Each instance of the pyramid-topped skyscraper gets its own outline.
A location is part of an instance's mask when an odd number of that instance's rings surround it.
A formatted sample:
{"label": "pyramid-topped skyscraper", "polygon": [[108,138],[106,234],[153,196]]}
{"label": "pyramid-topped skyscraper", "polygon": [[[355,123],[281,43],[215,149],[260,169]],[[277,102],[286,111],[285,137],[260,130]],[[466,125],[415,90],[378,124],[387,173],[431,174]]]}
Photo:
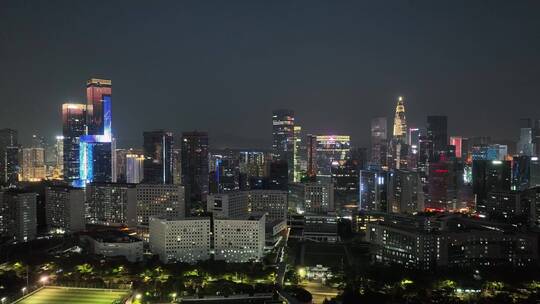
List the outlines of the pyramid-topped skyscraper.
{"label": "pyramid-topped skyscraper", "polygon": [[396,108],[394,122],[393,131],[393,135],[394,139],[404,143],[406,142],[407,130],[407,126],[405,112],[404,101],[402,96],[400,96],[397,103]]}

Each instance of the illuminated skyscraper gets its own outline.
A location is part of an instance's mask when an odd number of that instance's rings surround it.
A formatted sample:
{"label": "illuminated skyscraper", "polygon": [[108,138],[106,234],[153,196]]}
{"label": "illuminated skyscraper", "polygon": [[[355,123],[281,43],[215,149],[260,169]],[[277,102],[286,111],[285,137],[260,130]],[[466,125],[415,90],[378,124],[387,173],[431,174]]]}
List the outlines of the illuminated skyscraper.
{"label": "illuminated skyscraper", "polygon": [[359,209],[366,211],[379,211],[386,212],[388,211],[387,196],[387,186],[389,173],[386,171],[374,169],[369,169],[367,170],[361,170],[359,177],[359,190],[360,196]]}
{"label": "illuminated skyscraper", "polygon": [[408,169],[409,169],[413,170],[417,168],[418,164],[419,156],[419,148],[421,132],[419,128],[409,128],[408,135],[408,158],[407,163]]}
{"label": "illuminated skyscraper", "polygon": [[396,108],[394,121],[393,132],[393,137],[399,141],[406,143],[407,131],[407,127],[403,97],[401,96],[400,96],[397,103]]}
{"label": "illuminated skyscraper", "polygon": [[209,165],[208,156],[209,140],[207,132],[202,132],[194,131],[192,132],[186,132],[182,133],[181,152],[181,166],[182,180],[183,184],[186,188],[186,202],[190,202],[186,211],[189,215],[189,211],[195,202],[206,202],[206,197],[209,191]]}
{"label": "illuminated skyscraper", "polygon": [[432,157],[434,152],[432,151],[434,150],[432,141],[429,137],[425,136],[420,136],[419,139],[419,149],[418,153],[419,153],[418,159],[417,168],[427,174],[428,166],[428,164]]}
{"label": "illuminated skyscraper", "polygon": [[56,136],[56,139],[54,147],[54,160],[53,179],[62,179],[63,177],[64,163],[63,153],[64,155],[64,136]]}
{"label": "illuminated skyscraper", "polygon": [[302,176],[302,158],[301,156],[302,146],[301,127],[295,124],[294,129],[294,136],[293,159],[293,163],[294,161],[293,168],[293,181],[295,182],[299,182]]}
{"label": "illuminated skyscraper", "polygon": [[422,184],[419,172],[404,170],[395,170],[390,172],[388,183],[388,207],[390,212],[411,213],[420,212],[424,210],[424,193],[422,189]]}
{"label": "illuminated skyscraper", "polygon": [[295,122],[293,110],[281,109],[273,112],[272,120],[273,128],[273,135],[272,156],[274,160],[286,161],[288,165],[288,177],[291,182],[294,178],[294,153],[295,141],[294,128]]}
{"label": "illuminated skyscraper", "polygon": [[65,181],[71,183],[79,179],[80,161],[79,156],[80,137],[86,134],[86,105],[80,104],[67,103],[62,105],[63,133],[63,175]]}
{"label": "illuminated skyscraper", "polygon": [[157,131],[145,132],[143,133],[144,141],[143,148],[144,146],[144,183],[169,184],[173,184],[173,136],[172,132],[161,130],[155,130]]}
{"label": "illuminated skyscraper", "polygon": [[421,135],[421,130],[418,128],[409,128],[408,139],[408,145],[409,145],[411,149],[418,149],[420,137]]}
{"label": "illuminated skyscraper", "polygon": [[79,187],[84,187],[87,183],[94,182],[109,182],[113,180],[113,169],[114,143],[111,129],[112,125],[111,98],[112,83],[110,80],[93,78],[87,81],[86,134],[80,137],[79,144],[79,178],[73,184]]}
{"label": "illuminated skyscraper", "polygon": [[535,155],[539,152],[537,149],[538,121],[526,118],[520,120],[520,136],[519,140],[517,144],[517,150],[518,154],[522,155],[531,156]]}
{"label": "illuminated skyscraper", "polygon": [[317,143],[316,136],[311,134],[308,134],[306,138],[307,138],[306,147],[307,145],[307,177],[312,178],[316,177],[317,173],[316,157],[317,153]]}
{"label": "illuminated skyscraper", "polygon": [[464,156],[463,153],[463,138],[460,136],[451,136],[449,141],[451,146],[454,146],[455,148],[455,157],[457,158],[461,158]]}
{"label": "illuminated skyscraper", "polygon": [[93,78],[87,81],[87,119],[88,135],[98,135],[111,136],[111,102],[112,84],[111,80]]}
{"label": "illuminated skyscraper", "polygon": [[317,179],[321,181],[330,183],[332,176],[332,169],[344,164],[346,161],[350,159],[350,136],[342,135],[325,135],[316,137],[317,145],[316,151],[317,153]]}
{"label": "illuminated skyscraper", "polygon": [[239,163],[240,173],[245,174],[248,179],[252,177],[263,177],[265,174],[265,166],[266,162],[264,152],[258,151],[239,151]]}
{"label": "illuminated skyscraper", "polygon": [[382,166],[387,166],[386,161],[388,150],[388,142],[387,121],[386,117],[379,117],[371,119],[371,163]]}
{"label": "illuminated skyscraper", "polygon": [[472,172],[473,190],[475,196],[477,212],[486,212],[485,205],[488,194],[493,191],[507,191],[511,189],[511,161],[487,160],[473,160]]}
{"label": "illuminated skyscraper", "polygon": [[387,164],[389,168],[406,169],[408,165],[407,161],[408,159],[407,130],[408,132],[407,127],[403,97],[399,96],[396,108],[393,129],[393,137],[390,142],[388,155]]}
{"label": "illuminated skyscraper", "polygon": [[40,147],[34,147],[30,148],[26,148],[22,149],[22,181],[40,181],[45,179],[46,175],[44,157],[44,148]]}
{"label": "illuminated skyscraper", "polygon": [[0,184],[13,184],[18,181],[19,165],[18,155],[19,153],[19,149],[17,137],[17,131],[12,129],[0,129]]}
{"label": "illuminated skyscraper", "polygon": [[173,148],[173,158],[172,156],[173,164],[173,184],[181,184],[181,149],[177,148]]}
{"label": "illuminated skyscraper", "polygon": [[132,154],[126,154],[126,164],[125,168],[126,170],[125,174],[127,183],[139,183],[143,180],[144,176],[143,166],[145,158],[144,155]]}

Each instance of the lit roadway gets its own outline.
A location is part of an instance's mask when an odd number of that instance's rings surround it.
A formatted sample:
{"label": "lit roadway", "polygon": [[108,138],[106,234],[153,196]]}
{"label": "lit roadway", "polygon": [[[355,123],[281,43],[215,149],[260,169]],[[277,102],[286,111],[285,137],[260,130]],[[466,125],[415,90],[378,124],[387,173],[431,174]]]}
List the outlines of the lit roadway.
{"label": "lit roadway", "polygon": [[287,269],[287,264],[285,260],[285,249],[287,246],[287,244],[290,232],[290,228],[287,228],[287,232],[284,241],[281,246],[279,250],[278,256],[277,273],[278,274],[277,279],[279,286],[283,286],[284,281],[284,277]]}
{"label": "lit roadway", "polygon": [[337,290],[334,288],[326,286],[318,282],[307,281],[307,282],[301,284],[301,286],[312,294],[313,298],[313,303],[316,304],[322,304],[325,298],[326,299],[330,299],[336,297],[338,294]]}

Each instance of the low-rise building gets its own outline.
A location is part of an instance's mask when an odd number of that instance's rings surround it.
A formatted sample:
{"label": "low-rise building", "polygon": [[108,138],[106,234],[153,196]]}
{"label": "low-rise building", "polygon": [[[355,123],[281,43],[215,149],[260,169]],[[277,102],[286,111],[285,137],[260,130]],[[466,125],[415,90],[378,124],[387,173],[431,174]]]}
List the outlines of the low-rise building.
{"label": "low-rise building", "polygon": [[148,226],[150,217],[156,217],[165,216],[179,219],[185,217],[185,193],[183,185],[171,184],[156,184],[142,183],[136,185],[137,205],[136,211],[137,225],[140,226]]}
{"label": "low-rise building", "polygon": [[266,241],[266,246],[271,248],[275,247],[282,238],[283,237],[283,233],[286,231],[287,227],[287,221],[285,220],[275,220],[271,221],[267,221],[265,225]]}
{"label": "low-rise building", "polygon": [[265,237],[265,215],[253,215],[246,218],[230,219],[224,219],[214,218],[214,251],[216,260],[224,260],[228,262],[240,262],[260,261],[264,255]]}
{"label": "low-rise building", "polygon": [[88,248],[92,254],[108,257],[124,257],[131,262],[140,262],[143,258],[143,241],[135,237],[120,231],[114,230],[109,230],[105,231],[97,231],[81,234],[81,239],[88,244]]}
{"label": "low-rise building", "polygon": [[237,191],[220,194],[212,194],[208,196],[207,205],[207,211],[212,212],[215,217],[226,218],[238,218],[245,217],[251,214],[266,214],[266,219],[269,221],[286,219],[287,213],[287,207],[288,203],[286,191],[272,190],[251,190],[247,191]]}
{"label": "low-rise building", "polygon": [[335,210],[334,197],[334,187],[332,183],[308,182],[310,183],[294,183],[289,185],[290,192],[291,206],[293,208],[299,213],[324,214]]}
{"label": "low-rise building", "polygon": [[404,267],[428,270],[438,267],[473,267],[503,265],[522,267],[538,263],[538,236],[534,233],[521,231],[511,225],[495,223],[482,220],[467,218],[457,215],[443,215],[434,216],[416,215],[418,216],[389,215],[382,221],[367,224],[366,239],[376,248],[373,254],[374,262],[403,265]]}
{"label": "low-rise building", "polygon": [[224,218],[237,217],[244,217],[248,215],[248,195],[246,191],[236,191],[232,192],[218,194],[209,194],[207,197],[207,211],[212,213],[216,217]]}
{"label": "low-rise building", "polygon": [[257,213],[261,213],[266,214],[266,219],[268,222],[277,220],[280,221],[286,220],[287,216],[288,206],[288,195],[286,191],[272,190],[249,190],[248,193],[248,197],[249,209],[252,214]]}
{"label": "low-rise building", "polygon": [[304,215],[304,221],[303,239],[311,241],[324,242],[334,243],[340,240],[338,233],[337,220],[338,222],[337,216],[333,215]]}
{"label": "low-rise building", "polygon": [[210,218],[202,218],[196,217],[183,219],[162,217],[151,217],[149,226],[150,232],[150,247],[152,252],[158,255],[163,264],[175,261],[189,263],[196,263],[197,261],[206,260],[210,257],[211,243],[211,222]]}

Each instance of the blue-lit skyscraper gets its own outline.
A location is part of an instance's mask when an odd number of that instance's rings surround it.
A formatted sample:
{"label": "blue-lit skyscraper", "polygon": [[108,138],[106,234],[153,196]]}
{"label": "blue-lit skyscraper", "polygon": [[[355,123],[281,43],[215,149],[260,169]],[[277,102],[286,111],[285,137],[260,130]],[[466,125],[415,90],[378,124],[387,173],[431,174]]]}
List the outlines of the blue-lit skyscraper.
{"label": "blue-lit skyscraper", "polygon": [[112,156],[113,146],[111,126],[112,122],[111,107],[111,98],[112,84],[111,80],[99,79],[91,78],[87,83],[87,105],[86,109],[87,113],[86,124],[87,134],[80,137],[79,146],[79,179],[73,183],[77,186],[84,186],[88,183],[93,182],[108,182],[112,181]]}
{"label": "blue-lit skyscraper", "polygon": [[63,175],[66,182],[72,183],[78,180],[80,176],[79,169],[80,171],[80,159],[79,155],[80,137],[86,134],[86,104],[67,103],[62,105],[63,133]]}

